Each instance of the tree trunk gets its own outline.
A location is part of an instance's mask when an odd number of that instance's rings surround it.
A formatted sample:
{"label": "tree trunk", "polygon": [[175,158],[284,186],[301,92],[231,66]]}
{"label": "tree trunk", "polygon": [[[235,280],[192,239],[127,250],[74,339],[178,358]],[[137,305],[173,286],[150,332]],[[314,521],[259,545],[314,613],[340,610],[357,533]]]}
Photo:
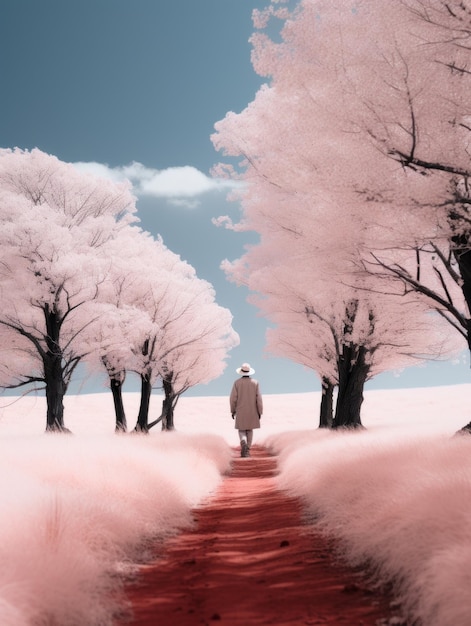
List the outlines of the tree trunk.
{"label": "tree trunk", "polygon": [[320,413],[319,428],[332,428],[333,422],[333,399],[334,385],[328,379],[324,378],[322,380],[322,395],[320,409]]}
{"label": "tree trunk", "polygon": [[149,432],[148,423],[148,419],[150,400],[152,390],[152,386],[150,380],[150,376],[147,374],[141,375],[141,397],[139,411],[136,425],[134,431],[147,434]]}
{"label": "tree trunk", "polygon": [[174,417],[175,395],[172,383],[164,379],[163,382],[163,387],[165,395],[162,405],[162,430],[168,430],[166,431],[174,430]]}
{"label": "tree trunk", "polygon": [[[467,305],[468,311],[471,311],[471,251],[466,249],[469,244],[468,236],[464,235],[459,235],[461,236],[452,237],[452,241],[458,249],[453,253],[458,264],[462,281],[461,289]],[[467,340],[469,352],[471,353],[471,319],[467,318]]]}
{"label": "tree trunk", "polygon": [[122,395],[122,390],[123,380],[120,376],[115,378],[110,378],[110,386],[113,398],[115,413],[115,432],[120,433],[127,432],[127,424]]}
{"label": "tree trunk", "polygon": [[44,313],[47,332],[46,341],[47,349],[43,356],[44,379],[46,391],[47,413],[46,432],[71,432],[64,426],[64,406],[63,401],[67,388],[67,384],[64,378],[63,355],[60,345],[60,323],[58,314],[46,305],[44,309]]}
{"label": "tree trunk", "polygon": [[339,361],[339,385],[337,402],[333,428],[362,428],[360,413],[363,400],[363,395],[364,385],[367,379],[369,371],[369,365],[365,364],[366,349],[362,346],[345,346],[341,359]]}
{"label": "tree trunk", "polygon": [[[54,363],[50,363],[45,369],[46,398],[47,404],[47,417],[46,432],[71,432],[64,426],[64,408],[63,401],[66,391],[66,386],[62,379],[62,375],[57,373],[57,370],[62,370]],[[56,370],[56,374],[52,373]]]}

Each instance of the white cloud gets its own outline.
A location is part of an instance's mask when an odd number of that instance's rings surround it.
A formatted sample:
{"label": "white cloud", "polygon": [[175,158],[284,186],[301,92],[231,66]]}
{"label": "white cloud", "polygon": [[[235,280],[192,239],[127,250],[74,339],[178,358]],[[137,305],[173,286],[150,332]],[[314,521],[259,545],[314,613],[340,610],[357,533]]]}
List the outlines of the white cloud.
{"label": "white cloud", "polygon": [[210,179],[204,174],[195,168],[190,166],[174,167],[159,171],[146,170],[144,177],[140,179],[141,187],[143,194],[168,197],[193,197],[211,190],[215,187],[216,183]]}
{"label": "white cloud", "polygon": [[117,182],[127,180],[132,184],[134,193],[139,196],[148,196],[160,198],[165,198],[175,205],[193,208],[199,205],[199,198],[202,194],[214,191],[228,191],[237,186],[236,182],[208,176],[193,166],[170,167],[162,170],[150,168],[138,162],[133,162],[127,165],[112,168],[105,164],[94,162],[78,162],[73,165],[83,171],[99,177],[106,178]]}
{"label": "white cloud", "polygon": [[72,164],[79,170],[85,173],[88,173],[101,178],[106,178],[118,182],[123,181],[124,179],[120,172],[115,169],[110,168],[108,165],[95,162],[76,162]]}

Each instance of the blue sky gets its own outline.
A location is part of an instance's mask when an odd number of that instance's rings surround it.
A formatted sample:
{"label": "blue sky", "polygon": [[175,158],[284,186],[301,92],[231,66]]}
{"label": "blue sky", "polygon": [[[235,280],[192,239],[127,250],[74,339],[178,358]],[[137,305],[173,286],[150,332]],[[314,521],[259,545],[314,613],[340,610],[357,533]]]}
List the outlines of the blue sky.
{"label": "blue sky", "polygon": [[[139,189],[138,212],[143,229],[162,236],[167,246],[195,267],[199,276],[215,285],[218,303],[231,309],[242,344],[232,351],[225,374],[214,382],[194,390],[193,394],[216,395],[229,393],[236,369],[243,361],[250,361],[265,393],[287,393],[320,389],[315,374],[283,359],[268,359],[263,355],[266,324],[246,301],[246,290],[227,282],[219,266],[223,258],[236,259],[256,237],[215,228],[210,219],[227,213],[237,219],[239,209],[225,200],[227,190],[209,179],[210,168],[220,159],[209,140],[214,124],[230,110],[240,111],[252,100],[262,81],[253,70],[250,61],[251,10],[265,7],[266,0],[3,0],[0,24],[0,66],[2,90],[0,125],[1,147],[39,148],[65,161],[85,163],[112,176],[131,175]],[[424,368],[411,368],[398,377],[388,373],[369,383],[367,387],[416,386],[470,381],[468,366],[431,364]],[[89,379],[83,389],[97,389]]]}

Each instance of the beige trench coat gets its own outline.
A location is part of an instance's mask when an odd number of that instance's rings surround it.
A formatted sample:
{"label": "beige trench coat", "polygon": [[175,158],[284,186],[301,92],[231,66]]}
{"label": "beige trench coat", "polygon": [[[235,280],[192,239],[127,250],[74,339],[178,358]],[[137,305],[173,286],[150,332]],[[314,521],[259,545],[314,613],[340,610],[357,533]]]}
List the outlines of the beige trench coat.
{"label": "beige trench coat", "polygon": [[235,428],[239,430],[250,430],[260,428],[260,418],[263,412],[263,403],[258,381],[247,376],[243,376],[234,382],[230,396],[230,403],[231,413],[235,415]]}

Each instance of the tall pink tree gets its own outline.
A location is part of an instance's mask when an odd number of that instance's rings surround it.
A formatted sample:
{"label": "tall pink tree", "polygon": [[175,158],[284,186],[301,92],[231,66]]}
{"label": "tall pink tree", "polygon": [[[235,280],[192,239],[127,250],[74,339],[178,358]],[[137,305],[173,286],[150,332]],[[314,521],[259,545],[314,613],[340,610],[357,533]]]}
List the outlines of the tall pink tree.
{"label": "tall pink tree", "polygon": [[2,303],[0,326],[19,339],[29,358],[29,369],[5,384],[12,386],[22,386],[33,383],[43,383],[47,401],[46,431],[65,431],[63,399],[73,372],[88,350],[78,339],[97,318],[93,306],[106,275],[108,262],[102,253],[108,241],[123,227],[133,220],[134,200],[127,185],[113,183],[78,173],[74,167],[38,150],[29,151],[0,150],[0,248],[1,262],[0,283]]}
{"label": "tall pink tree", "polygon": [[161,418],[157,422],[162,421],[162,429],[171,431],[174,427],[174,410],[181,395],[195,385],[207,383],[221,375],[225,369],[228,352],[239,344],[239,337],[232,327],[232,315],[229,310],[217,304],[213,287],[206,281],[199,279],[184,289],[189,297],[189,306],[185,314],[176,318],[172,324],[168,326],[161,346],[161,356],[159,372],[165,397],[163,401]]}
{"label": "tall pink tree", "polygon": [[149,233],[144,232],[137,226],[131,225],[120,230],[119,235],[107,243],[108,266],[106,279],[101,286],[99,298],[100,315],[90,332],[82,337],[85,343],[91,342],[97,347],[86,356],[87,365],[92,374],[105,371],[112,396],[115,412],[116,432],[127,431],[127,419],[123,399],[123,388],[128,372],[137,371],[136,356],[142,347],[143,336],[151,323],[145,304],[151,290],[151,285],[159,271],[158,250],[164,249],[160,242],[156,242]]}
{"label": "tall pink tree", "polygon": [[[466,246],[464,193],[460,190],[460,209],[456,208],[456,190],[465,188],[464,178],[450,180],[449,168],[432,168],[410,158],[416,151],[420,137],[422,147],[432,146],[431,156],[443,154],[456,155],[457,163],[466,157],[465,133],[467,88],[462,83],[455,88],[451,69],[467,51],[456,52],[459,30],[456,18],[439,40],[430,28],[437,28],[435,11],[445,12],[450,5],[439,1],[391,3],[381,0],[319,2],[302,0],[292,12],[275,2],[264,12],[255,12],[255,24],[261,31],[252,37],[254,70],[269,79],[246,109],[238,114],[232,112],[215,125],[214,146],[230,158],[231,164],[216,169],[244,182],[239,195],[243,211],[241,222],[234,227],[227,218],[220,220],[235,229],[251,229],[260,233],[259,249],[266,255],[268,249],[277,250],[281,259],[300,259],[299,246],[311,252],[300,261],[318,278],[320,261],[327,256],[332,260],[339,283],[354,284],[355,276],[341,254],[345,247],[358,252],[356,268],[371,270],[378,280],[370,291],[412,295],[458,327],[444,299],[431,298],[431,289],[418,287],[426,280],[435,280],[437,273],[423,271],[405,290],[386,283],[386,263],[396,269],[403,262],[405,250],[413,252],[409,266],[416,258],[418,251],[434,245],[455,275],[465,284],[464,257]],[[254,277],[263,266],[253,252],[232,265]],[[282,19],[281,37],[275,42],[262,31],[272,16]],[[266,273],[256,288],[266,296],[270,277]],[[348,312],[350,299],[329,304]],[[450,220],[450,205],[459,216]],[[439,63],[442,82],[435,80]],[[456,259],[457,241],[462,247]],[[389,276],[395,280],[398,276],[393,270]],[[456,258],[450,263],[449,249]],[[418,119],[424,132],[418,133]]]}
{"label": "tall pink tree", "polygon": [[[428,359],[444,359],[457,350],[460,342],[453,341],[448,324],[436,314],[432,314],[426,302],[420,301],[411,293],[404,293],[400,284],[394,290],[389,280],[380,286],[378,274],[374,278],[361,270],[352,251],[343,250],[343,264],[337,267],[338,257],[333,261],[324,250],[323,255],[303,248],[303,238],[297,238],[297,250],[289,248],[289,241],[285,242],[284,250],[291,253],[283,255],[275,253],[278,246],[260,245],[253,248],[243,256],[243,263],[225,264],[226,271],[233,280],[246,286],[255,293],[250,299],[275,326],[267,331],[267,351],[273,355],[287,357],[314,371],[320,378],[323,391],[320,414],[320,426],[349,427],[360,427],[364,384],[376,375],[390,369],[398,370]],[[337,385],[338,391],[334,417],[333,412],[333,390]],[[319,239],[318,248],[323,245]]]}
{"label": "tall pink tree", "polygon": [[165,395],[162,414],[163,429],[173,429],[173,410],[180,395],[194,384],[212,379],[221,374],[229,350],[238,344],[238,337],[231,327],[232,317],[229,311],[216,303],[214,289],[208,282],[198,278],[193,268],[173,255],[174,266],[171,272],[157,272],[144,306],[149,316],[149,326],[142,336],[136,356],[136,371],[140,374],[143,385],[141,404],[135,429],[140,432],[148,432],[149,401],[152,388],[160,378]]}
{"label": "tall pink tree", "polygon": [[[228,351],[238,343],[238,336],[231,327],[232,317],[229,311],[216,303],[214,289],[208,282],[198,278],[194,268],[166,247],[160,238],[156,239],[132,225],[124,230],[106,247],[111,261],[107,280],[100,292],[100,301],[106,312],[92,330],[98,333],[99,350],[90,355],[89,363],[95,370],[97,366],[106,369],[113,394],[118,431],[126,429],[126,419],[122,398],[122,389],[127,371],[139,375],[141,383],[141,398],[135,431],[146,432],[159,421],[165,429],[173,429],[173,411],[179,397],[193,385],[211,380],[223,372]],[[149,424],[149,413],[152,390],[159,385],[163,387],[165,396],[161,416]],[[126,249],[126,258],[120,253]]]}

